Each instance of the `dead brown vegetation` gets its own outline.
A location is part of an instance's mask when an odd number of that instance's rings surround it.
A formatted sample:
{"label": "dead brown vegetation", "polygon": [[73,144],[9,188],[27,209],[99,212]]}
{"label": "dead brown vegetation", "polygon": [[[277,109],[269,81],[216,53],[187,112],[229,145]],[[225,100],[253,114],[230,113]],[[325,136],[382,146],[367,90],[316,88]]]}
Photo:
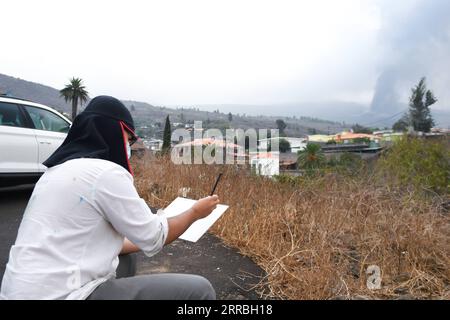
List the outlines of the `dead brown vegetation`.
{"label": "dead brown vegetation", "polygon": [[[166,158],[139,161],[136,165],[135,183],[141,195],[151,206],[164,207],[179,195],[180,188],[190,187],[187,197],[198,198],[208,194],[218,172],[223,172],[224,176],[217,190],[222,202],[231,206],[225,215],[214,225],[212,232],[220,237],[229,245],[237,248],[244,254],[253,258],[267,273],[259,288],[262,296],[269,298],[294,299],[323,299],[364,297],[390,299],[404,297],[430,299],[435,298],[450,299],[450,231],[449,216],[436,201],[418,196],[412,192],[389,187],[388,183],[381,184],[375,177],[368,174],[355,177],[341,174],[324,174],[313,177],[298,179],[296,183],[275,181],[250,175],[248,169],[229,166],[174,165]],[[372,265],[380,266],[382,282],[380,291],[367,288],[367,268]]]}

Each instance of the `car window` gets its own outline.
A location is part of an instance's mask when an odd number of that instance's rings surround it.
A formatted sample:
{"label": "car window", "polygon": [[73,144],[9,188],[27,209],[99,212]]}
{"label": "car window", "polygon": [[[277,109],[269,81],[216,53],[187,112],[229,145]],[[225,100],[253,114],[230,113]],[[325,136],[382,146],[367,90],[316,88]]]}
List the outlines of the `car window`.
{"label": "car window", "polygon": [[24,106],[31,118],[36,129],[48,131],[58,132],[65,133],[69,131],[70,124],[63,119],[57,115],[47,110],[35,107],[28,106]]}
{"label": "car window", "polygon": [[14,104],[8,103],[0,102],[0,125],[18,127],[26,127],[24,121],[22,114],[21,114],[18,106]]}

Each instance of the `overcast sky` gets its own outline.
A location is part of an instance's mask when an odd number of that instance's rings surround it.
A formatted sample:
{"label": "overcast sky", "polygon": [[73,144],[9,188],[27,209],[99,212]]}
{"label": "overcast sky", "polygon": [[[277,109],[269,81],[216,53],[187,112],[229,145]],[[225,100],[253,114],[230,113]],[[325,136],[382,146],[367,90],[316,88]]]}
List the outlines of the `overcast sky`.
{"label": "overcast sky", "polygon": [[[0,73],[61,88],[71,76],[82,77],[91,95],[108,94],[119,98],[144,101],[157,105],[235,104],[268,104],[340,100],[371,105],[377,87],[384,96],[384,90],[394,90],[395,94],[389,93],[390,99],[406,100],[410,88],[422,76],[428,76],[429,84],[440,100],[438,108],[450,110],[450,71],[449,56],[450,22],[449,1],[445,0],[316,0],[304,1],[222,0],[101,1],[97,0],[59,1],[9,0],[1,4],[0,32],[2,41],[0,53]],[[436,12],[442,13],[439,23],[434,18]],[[383,78],[384,87],[376,82]],[[421,25],[425,31],[418,34]]]}

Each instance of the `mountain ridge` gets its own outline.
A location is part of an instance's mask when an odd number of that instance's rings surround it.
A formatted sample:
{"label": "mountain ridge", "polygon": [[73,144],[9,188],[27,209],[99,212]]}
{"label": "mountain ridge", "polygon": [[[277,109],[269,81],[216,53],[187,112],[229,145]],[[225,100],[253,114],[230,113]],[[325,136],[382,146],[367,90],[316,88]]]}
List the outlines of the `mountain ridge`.
{"label": "mountain ridge", "polygon": [[[180,107],[171,108],[160,106],[155,106],[146,102],[130,100],[121,100],[131,111],[136,122],[136,126],[145,127],[156,124],[160,126],[164,123],[165,117],[169,115],[172,123],[193,123],[194,120],[199,120],[205,122],[205,127],[210,128],[214,127],[219,129],[236,128],[248,129],[249,128],[263,128],[272,129],[276,128],[276,119],[283,119],[287,124],[286,134],[297,136],[301,136],[311,132],[328,133],[330,130],[335,131],[343,130],[346,128],[340,123],[328,120],[316,119],[305,117],[288,117],[280,115],[255,115],[233,114],[230,122],[228,118],[228,112],[221,112],[204,110],[200,110],[200,106]],[[58,90],[52,87],[42,84],[13,77],[8,75],[0,74],[0,93],[8,94],[14,97],[21,98],[46,105],[66,114],[70,114],[71,110],[71,105],[64,100],[60,95]],[[142,134],[153,135],[160,130],[156,129]],[[84,110],[85,105],[82,105],[79,110]]]}
{"label": "mountain ridge", "polygon": [[[222,104],[208,104],[181,106],[156,106],[146,102],[131,100],[122,100],[127,107],[131,110],[138,126],[159,125],[163,124],[166,116],[170,116],[172,123],[191,123],[195,120],[202,120],[207,127],[215,127],[221,129],[225,129],[229,127],[246,129],[251,128],[266,128],[271,129],[276,128],[275,120],[282,119],[287,123],[286,135],[301,136],[314,132],[321,133],[334,133],[348,129],[355,123],[363,125],[373,124],[374,127],[390,127],[397,119],[401,117],[401,113],[395,116],[370,113],[368,107],[358,103],[346,102],[289,103],[276,105]],[[0,93],[4,93],[21,98],[47,105],[67,114],[71,114],[71,105],[61,97],[58,90],[50,86],[6,75],[0,73]],[[433,110],[433,117],[437,115],[436,124],[443,126],[450,126],[450,112]],[[233,121],[228,121],[228,115],[231,111]],[[156,132],[148,132],[152,136]],[[79,110],[84,110],[84,104]],[[404,105],[405,111],[408,105]]]}

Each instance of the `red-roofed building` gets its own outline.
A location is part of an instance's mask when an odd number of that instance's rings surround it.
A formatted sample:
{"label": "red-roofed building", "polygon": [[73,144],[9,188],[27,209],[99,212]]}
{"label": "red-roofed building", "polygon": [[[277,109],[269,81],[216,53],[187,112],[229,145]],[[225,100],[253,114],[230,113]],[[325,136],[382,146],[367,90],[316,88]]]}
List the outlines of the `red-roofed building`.
{"label": "red-roofed building", "polygon": [[374,135],[360,133],[344,132],[334,136],[334,140],[339,143],[340,142],[348,143],[357,139],[359,139],[380,140],[378,139],[380,138]]}

